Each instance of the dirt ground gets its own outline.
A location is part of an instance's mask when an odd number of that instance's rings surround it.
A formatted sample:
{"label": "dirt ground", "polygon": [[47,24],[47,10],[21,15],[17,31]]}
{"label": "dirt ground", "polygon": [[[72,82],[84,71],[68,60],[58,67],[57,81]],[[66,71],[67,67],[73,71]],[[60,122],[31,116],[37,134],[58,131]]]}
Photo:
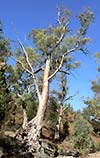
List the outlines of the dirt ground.
{"label": "dirt ground", "polygon": [[89,154],[86,158],[100,158],[100,152],[96,152],[98,153]]}
{"label": "dirt ground", "polygon": [[[100,152],[97,152],[97,153],[92,153],[92,154],[87,155],[87,156],[85,155],[85,156],[83,156],[82,158],[100,158]],[[57,158],[75,158],[73,156],[59,156]],[[80,158],[81,158],[81,157]]]}

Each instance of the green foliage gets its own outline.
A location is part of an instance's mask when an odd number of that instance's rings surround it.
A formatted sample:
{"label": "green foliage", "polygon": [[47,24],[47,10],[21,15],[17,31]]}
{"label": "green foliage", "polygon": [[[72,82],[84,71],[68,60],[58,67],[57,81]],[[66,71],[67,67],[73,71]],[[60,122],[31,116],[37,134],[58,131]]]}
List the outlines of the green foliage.
{"label": "green foliage", "polygon": [[83,35],[87,32],[86,31],[90,25],[93,20],[94,20],[94,16],[93,11],[92,13],[89,9],[85,9],[83,14],[82,12],[78,17],[79,21],[80,19],[81,29],[80,27],[79,32],[82,36]]}
{"label": "green foliage", "polygon": [[6,62],[8,57],[10,56],[10,47],[11,49],[10,45],[10,41],[3,36],[3,28],[1,20],[0,22],[0,62]]}
{"label": "green foliage", "polygon": [[[69,28],[70,17],[71,15],[70,11],[63,6],[60,8],[58,8],[58,23],[54,26],[49,26],[48,28],[42,29],[43,28],[37,29],[33,29],[29,36],[33,40],[35,48],[27,47],[25,49],[27,53],[29,60],[30,63],[34,71],[35,71],[42,67],[43,69],[45,66],[45,62],[47,58],[48,55],[50,55],[50,70],[49,75],[53,74],[55,71],[59,66],[60,65],[63,54],[66,53],[62,65],[61,70],[67,73],[71,70],[73,70],[78,67],[80,63],[75,61],[74,60],[69,54],[69,53],[67,54],[68,50],[70,52],[70,49],[75,49],[75,51],[82,50],[80,51],[86,52],[85,46],[88,42],[90,38],[87,38],[81,34],[76,32],[77,33],[73,35],[70,29]],[[34,91],[34,82],[30,74],[24,69],[26,69],[30,70],[30,66],[28,64],[26,60],[26,57],[22,49],[16,49],[18,50],[14,53],[17,62],[14,68],[11,73],[9,80],[10,80],[9,84],[11,85],[11,89],[14,93],[18,94],[18,93],[22,95],[27,93],[30,86],[31,91]],[[93,13],[87,10],[79,16],[79,19],[81,23],[81,27],[87,29],[90,23],[92,22],[93,18]],[[39,71],[39,73],[35,75],[38,83],[40,92],[41,92],[42,87],[43,75],[43,71]],[[86,21],[87,20],[86,26],[84,26]],[[83,15],[84,18],[82,18],[82,15]],[[56,74],[55,77],[57,77]],[[81,20],[84,19],[86,20]],[[59,73],[60,75],[60,70]]]}
{"label": "green foliage", "polygon": [[1,20],[0,22],[0,120],[1,122],[4,118],[5,117],[5,113],[7,113],[8,109],[8,105],[11,99],[9,92],[7,83],[6,78],[6,71],[7,67],[6,63],[8,58],[10,54],[10,47],[9,40],[4,37],[3,34],[3,30]]}
{"label": "green foliage", "polygon": [[[97,80],[93,80],[92,83],[92,84],[91,88],[94,93],[94,99],[95,97],[98,101],[98,105],[100,102],[100,94],[99,96],[100,92],[100,77],[98,76]],[[94,56],[95,59],[98,67],[98,72],[99,74],[100,62],[100,53],[96,53]]]}
{"label": "green foliage", "polygon": [[98,52],[99,53],[95,53],[94,57],[98,66],[98,72],[100,72],[100,53]]}
{"label": "green foliage", "polygon": [[[31,47],[26,47],[26,51],[29,59],[29,61],[31,64],[31,65],[35,67],[38,62],[36,61],[39,61],[41,57],[41,56],[36,53],[36,50]],[[14,55],[17,59],[17,60],[21,61],[26,68],[30,69],[29,65],[26,63],[26,59],[25,55],[19,47],[14,53]]]}
{"label": "green foliage", "polygon": [[93,99],[89,100],[85,100],[84,103],[89,106],[87,106],[87,107],[83,109],[83,113],[86,119],[87,118],[89,120],[92,118],[90,117],[99,118],[100,116],[100,105],[98,104],[98,100],[95,99],[91,100]]}
{"label": "green foliage", "polygon": [[92,91],[96,93],[97,95],[100,91],[100,78],[98,78],[98,81],[94,81],[96,80],[92,81],[92,86],[91,87]]}
{"label": "green foliage", "polygon": [[[33,40],[36,45],[37,48],[41,51],[42,51],[43,54],[46,55],[50,53],[51,54],[52,52],[52,55],[55,54],[56,50],[55,52],[56,49],[54,48],[57,48],[58,51],[58,48],[56,47],[58,40],[59,42],[59,38],[62,36],[64,29],[63,31],[63,26],[66,25],[67,22],[69,22],[70,15],[70,11],[65,8],[66,7],[62,7],[58,9],[60,13],[59,18],[59,19],[61,23],[61,25],[58,24],[57,26],[49,26],[48,29],[41,29],[37,30],[33,29],[29,36],[32,37]],[[69,34],[70,31],[68,27],[66,27],[66,34]]]}
{"label": "green foliage", "polygon": [[[43,99],[42,89],[41,91],[44,82],[43,77],[45,66],[46,62],[49,56],[50,62],[50,71],[48,77],[48,79],[50,75],[55,74],[53,77],[57,78],[57,80],[60,75],[59,79],[60,83],[59,87],[60,91],[56,92],[55,95],[53,94],[49,97],[48,104],[45,115],[45,122],[49,122],[53,128],[59,121],[59,129],[60,129],[59,133],[66,136],[68,133],[68,124],[67,117],[68,112],[72,110],[69,105],[64,102],[74,96],[66,98],[66,96],[68,93],[68,89],[67,85],[66,74],[70,74],[70,72],[78,67],[80,63],[74,60],[73,56],[69,54],[73,52],[81,51],[86,54],[87,52],[86,45],[89,41],[89,38],[85,37],[86,32],[94,17],[92,12],[88,10],[78,16],[81,25],[78,31],[74,35],[69,27],[70,18],[71,12],[64,7],[58,8],[58,23],[54,26],[50,26],[46,29],[33,29],[29,36],[33,40],[35,48],[26,47],[24,52],[21,45],[19,41],[18,42],[21,47],[14,52],[12,52],[16,61],[14,67],[8,66],[6,68],[2,67],[2,63],[6,63],[8,58],[10,55],[10,47],[9,40],[4,38],[3,35],[2,25],[0,21],[0,120],[4,119],[5,115],[8,117],[9,121],[7,123],[11,128],[14,124],[14,128],[16,122],[21,124],[23,120],[22,116],[23,106],[26,109],[29,121],[36,115],[37,110],[38,100],[34,83],[34,75],[41,95]],[[81,116],[77,115],[74,126],[74,130],[72,140],[73,144],[73,148],[79,153],[86,153],[94,148],[94,144],[91,138],[91,133],[93,130],[90,124]],[[93,90],[98,93],[96,87],[98,83],[93,83]],[[39,68],[43,68],[37,73],[35,73]],[[51,84],[52,80],[48,80]],[[57,76],[56,72],[58,72],[58,76]],[[25,50],[27,52],[25,55]],[[46,95],[49,96],[49,94]]]}
{"label": "green foliage", "polygon": [[22,113],[23,105],[26,110],[28,118],[30,121],[36,114],[38,105],[37,107],[37,104],[36,99],[34,95],[30,92],[29,94],[26,93],[24,94],[20,97],[16,97],[15,101],[17,106],[16,109],[16,113],[18,113],[22,114]]}
{"label": "green foliage", "polygon": [[45,121],[49,122],[49,124],[52,124],[50,125],[55,127],[57,120],[57,102],[56,98],[55,98],[51,96],[49,99],[47,109],[45,115]]}
{"label": "green foliage", "polygon": [[9,112],[8,111],[8,106],[10,105],[8,105],[11,99],[9,90],[8,89],[5,77],[5,72],[6,66],[4,66],[0,68],[0,121],[2,121],[4,119],[5,115],[5,113]]}
{"label": "green foliage", "polygon": [[[83,109],[83,113],[85,117],[86,118],[90,121],[93,127],[96,134],[99,134],[100,128],[100,77],[98,77],[97,80],[95,80],[91,81],[91,90],[92,90],[94,94],[93,98],[88,98],[84,100],[84,102],[87,106],[87,107]],[[99,73],[100,58],[100,53],[96,53],[95,56],[94,56],[98,65],[98,71]]]}
{"label": "green foliage", "polygon": [[[21,45],[21,49],[18,49],[12,53],[16,61],[16,62],[13,68],[9,67],[6,72],[6,80],[9,87],[9,90],[12,92],[17,109],[17,111],[21,104],[22,106],[23,98],[21,101],[18,97],[18,94],[22,96],[24,99],[25,104],[29,119],[31,119],[33,114],[33,116],[34,116],[37,110],[36,105],[38,104],[36,91],[35,89],[33,75],[32,77],[33,70],[39,89],[41,95],[43,83],[43,71],[45,67],[46,60],[50,57],[50,70],[49,75],[48,77],[54,73],[55,75],[52,77],[58,77],[60,73],[61,74],[62,74],[62,70],[65,74],[70,74],[69,71],[73,70],[78,67],[80,63],[75,61],[70,54],[70,53],[80,51],[86,53],[86,44],[88,43],[89,39],[90,38],[85,37],[85,34],[90,24],[93,20],[93,13],[87,10],[78,16],[81,26],[76,34],[72,34],[72,32],[69,27],[70,18],[71,14],[69,10],[67,10],[64,6],[60,8],[58,8],[58,22],[56,25],[43,29],[42,28],[38,29],[33,29],[29,36],[33,40],[35,48],[28,47],[22,46],[26,49],[23,51],[22,47],[20,42],[18,40],[20,47]],[[63,92],[62,95],[59,92],[59,99],[55,102],[55,100],[50,99],[48,103],[49,105],[47,111],[48,109],[48,116],[46,113],[46,117],[51,117],[53,121],[54,120],[56,121],[57,120],[53,117],[57,114],[58,115],[57,110],[56,112],[57,107],[58,106],[59,109],[59,105],[63,106],[64,109],[64,102],[66,98],[67,88],[64,87],[64,84],[66,84],[66,76],[62,81],[62,86],[61,91]],[[9,56],[10,55],[10,51],[9,40],[5,39],[2,34],[2,25],[0,22],[0,60],[5,62]],[[40,69],[40,67],[42,71],[38,71],[38,73],[35,73],[36,70]],[[58,76],[54,72],[58,71]],[[83,30],[84,34],[80,31],[79,30]],[[29,63],[28,60],[27,62],[27,55],[28,56]],[[50,83],[53,81],[49,79]],[[56,106],[54,107],[55,103],[58,105]],[[27,53],[26,57],[25,50]],[[30,72],[31,70],[31,73],[27,73]],[[56,70],[58,69],[59,71]],[[20,112],[20,108],[19,109]]]}
{"label": "green foliage", "polygon": [[35,96],[34,97],[32,93],[28,94],[27,94],[24,96],[25,98],[24,102],[26,103],[26,108],[28,119],[30,120],[34,117],[35,117],[37,110],[38,107],[37,104]]}
{"label": "green foliage", "polygon": [[93,130],[91,125],[90,125],[88,121],[83,118],[82,115],[78,114],[76,117],[74,124],[74,129],[72,138],[71,142],[73,147],[76,152],[80,154],[84,154],[89,152],[95,149],[95,145],[91,137],[91,134]]}
{"label": "green foliage", "polygon": [[[66,9],[64,8],[66,7],[62,7],[58,9],[59,16],[58,18],[60,22],[60,25],[59,23],[55,26],[51,26],[46,29],[37,29],[39,30],[33,29],[29,36],[30,37],[32,38],[35,45],[37,49],[37,52],[40,53],[46,58],[48,54],[51,55],[52,63],[51,65],[55,65],[56,68],[55,62],[57,61],[60,61],[60,59],[62,55],[63,54],[69,50],[75,48],[77,48],[77,50],[80,50],[84,52],[85,53],[87,52],[86,48],[84,46],[88,43],[89,39],[89,38],[84,37],[83,34],[80,33],[72,35],[72,33],[69,28],[70,16],[70,11]],[[84,13],[83,13],[79,15],[79,19],[81,24],[81,28],[78,31],[81,29],[84,29],[84,36],[88,28],[92,21],[93,21],[94,17],[92,12],[88,10],[85,10]],[[60,38],[61,40],[59,44],[59,42]],[[68,56],[65,58],[66,59]],[[66,60],[65,61],[66,63]]]}

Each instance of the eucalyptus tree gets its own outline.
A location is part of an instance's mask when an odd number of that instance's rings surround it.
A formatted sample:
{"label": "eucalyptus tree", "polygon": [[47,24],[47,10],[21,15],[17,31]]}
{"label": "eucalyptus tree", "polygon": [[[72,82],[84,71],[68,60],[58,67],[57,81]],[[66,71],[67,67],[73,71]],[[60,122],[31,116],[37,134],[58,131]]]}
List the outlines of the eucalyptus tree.
{"label": "eucalyptus tree", "polygon": [[56,125],[55,139],[61,141],[59,140],[63,140],[68,134],[68,113],[72,111],[69,110],[72,110],[73,111],[69,102],[72,98],[73,99],[76,94],[70,95],[69,94],[68,78],[66,75],[71,75],[70,72],[71,73],[70,71],[74,69],[78,68],[79,64],[79,62],[71,63],[71,59],[70,58],[70,63],[66,65],[68,66],[66,67],[69,67],[69,73],[63,72],[65,71],[62,71],[59,77],[59,90],[53,90],[53,92],[52,92],[55,97],[57,101],[56,110],[57,114],[56,119],[57,120]]}
{"label": "eucalyptus tree", "polygon": [[92,98],[88,97],[88,98],[84,100],[84,102],[87,106],[87,107],[83,109],[83,113],[86,118],[92,123],[95,133],[98,133],[100,136],[99,132],[100,134],[100,75],[99,77],[100,73],[100,53],[96,53],[94,57],[95,57],[98,67],[98,71],[99,75],[98,74],[97,80],[92,80],[91,83],[91,89],[93,93],[94,94]]}
{"label": "eucalyptus tree", "polygon": [[39,138],[40,140],[40,132],[42,127],[46,109],[49,97],[50,89],[50,85],[53,84],[53,79],[57,80],[57,76],[58,72],[59,74],[63,71],[67,73],[69,69],[68,69],[66,61],[68,60],[68,57],[74,53],[80,52],[87,53],[86,49],[86,45],[88,41],[89,43],[89,38],[85,37],[88,28],[92,21],[93,21],[94,17],[92,12],[88,10],[86,10],[77,17],[79,19],[80,23],[80,27],[73,35],[70,29],[70,18],[71,14],[69,10],[68,10],[64,7],[60,7],[62,8],[58,8],[58,12],[57,23],[55,26],[50,26],[46,29],[33,29],[29,36],[32,38],[35,48],[30,47],[26,48],[25,47],[21,41],[17,38],[17,41],[21,47],[19,56],[20,57],[16,58],[17,63],[24,72],[24,77],[28,75],[31,79],[32,90],[35,90],[36,94],[37,101],[38,107],[36,115],[32,120],[28,122],[28,119],[23,119],[26,120],[26,121],[23,127],[27,132],[26,141],[28,145],[31,153],[34,147],[38,151],[40,147]]}

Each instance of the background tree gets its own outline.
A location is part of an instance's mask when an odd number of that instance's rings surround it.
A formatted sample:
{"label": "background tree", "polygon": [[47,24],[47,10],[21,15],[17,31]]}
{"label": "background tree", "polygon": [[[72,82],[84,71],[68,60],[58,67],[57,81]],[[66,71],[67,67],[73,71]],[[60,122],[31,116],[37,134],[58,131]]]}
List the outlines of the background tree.
{"label": "background tree", "polygon": [[10,96],[9,91],[6,79],[7,71],[8,65],[7,67],[7,62],[8,58],[10,55],[10,44],[9,40],[4,37],[3,34],[3,28],[1,20],[0,22],[0,121],[3,121],[6,115],[7,116],[8,114],[9,104],[11,100],[11,94]]}
{"label": "background tree", "polygon": [[4,66],[4,62],[5,64],[7,60],[10,55],[10,50],[11,46],[10,48],[10,43],[9,39],[6,39],[3,35],[3,26],[1,20],[0,22],[0,65],[2,65],[3,64]]}
{"label": "background tree", "polygon": [[9,101],[9,90],[8,90],[4,75],[5,71],[5,69],[3,65],[0,69],[0,121],[4,119],[6,111],[7,111],[7,109]]}
{"label": "background tree", "polygon": [[72,145],[77,154],[85,154],[90,152],[91,151],[95,150],[95,145],[94,141],[93,141],[91,136],[93,129],[91,125],[87,120],[85,120],[81,114],[77,114],[75,119],[74,124],[73,134],[71,140]]}
{"label": "background tree", "polygon": [[[84,100],[84,102],[87,106],[87,107],[83,109],[83,112],[86,118],[92,123],[95,133],[98,133],[99,136],[100,130],[100,79],[99,75],[97,80],[94,80],[90,83],[92,84],[91,89],[92,90],[94,94],[93,98],[88,98],[88,100]],[[98,54],[95,54],[96,61],[98,64],[98,71],[99,73],[99,69],[100,65],[99,67],[100,59],[100,53],[96,53]]]}
{"label": "background tree", "polygon": [[69,111],[69,105],[68,100],[72,99],[74,96],[75,95],[69,96],[68,95],[68,89],[69,89],[68,85],[68,81],[67,76],[71,75],[73,70],[77,69],[80,64],[79,62],[74,61],[74,58],[70,56],[67,59],[66,63],[67,71],[61,71],[60,69],[60,73],[57,74],[57,78],[58,84],[57,83],[58,88],[53,87],[50,93],[50,96],[45,116],[46,122],[48,121],[50,123],[51,127],[55,128],[56,127],[55,139],[60,141],[64,139],[67,134],[68,136],[68,113],[73,111],[72,110],[70,107],[71,111]]}

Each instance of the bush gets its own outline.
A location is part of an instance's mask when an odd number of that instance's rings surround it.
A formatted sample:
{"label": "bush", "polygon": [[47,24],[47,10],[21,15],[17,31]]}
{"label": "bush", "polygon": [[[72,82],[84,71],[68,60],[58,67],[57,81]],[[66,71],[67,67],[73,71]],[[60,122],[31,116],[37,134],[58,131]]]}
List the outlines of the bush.
{"label": "bush", "polygon": [[72,146],[77,153],[82,154],[88,153],[94,151],[95,147],[95,144],[93,140],[92,139],[91,134],[93,130],[92,127],[87,120],[85,120],[79,113],[76,117],[74,124],[73,136],[72,137],[71,142]]}

